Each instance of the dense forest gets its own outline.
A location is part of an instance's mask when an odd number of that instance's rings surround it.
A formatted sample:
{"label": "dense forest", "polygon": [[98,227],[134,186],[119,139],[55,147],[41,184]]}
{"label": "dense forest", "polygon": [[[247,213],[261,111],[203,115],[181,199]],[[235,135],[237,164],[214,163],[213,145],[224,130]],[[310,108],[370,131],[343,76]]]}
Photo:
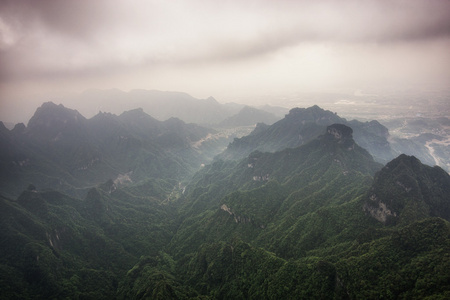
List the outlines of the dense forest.
{"label": "dense forest", "polygon": [[5,299],[450,299],[450,175],[438,166],[431,167],[412,155],[399,154],[387,140],[388,130],[377,121],[363,122],[346,120],[317,106],[305,109],[297,108],[272,125],[258,124],[250,134],[240,137],[217,135],[221,129],[190,124],[174,118],[160,122],[138,109],[115,115],[102,112],[88,120],[76,111],[48,102],[38,109],[27,126],[19,124],[11,131],[0,125],[0,242],[0,298]]}

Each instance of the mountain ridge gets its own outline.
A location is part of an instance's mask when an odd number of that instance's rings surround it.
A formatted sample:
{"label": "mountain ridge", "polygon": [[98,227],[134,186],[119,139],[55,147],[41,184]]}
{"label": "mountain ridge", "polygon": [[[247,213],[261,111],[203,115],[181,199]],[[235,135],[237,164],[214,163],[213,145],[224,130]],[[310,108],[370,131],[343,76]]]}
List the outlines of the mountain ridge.
{"label": "mountain ridge", "polygon": [[259,127],[257,131],[249,135],[233,141],[228,147],[219,157],[225,159],[239,158],[244,157],[255,150],[266,151],[277,151],[287,147],[295,147],[304,144],[320,135],[328,125],[335,123],[341,123],[352,127],[356,141],[363,147],[367,149],[378,161],[384,163],[393,158],[394,154],[388,143],[386,135],[388,129],[376,121],[364,123],[354,120],[349,122],[330,111],[324,110],[316,105],[308,108],[294,108],[281,120],[268,127],[263,128]]}
{"label": "mountain ridge", "polygon": [[[46,103],[29,127],[22,124],[11,130],[0,128],[0,155],[0,241],[0,298],[173,299],[291,299],[413,299],[450,297],[450,175],[440,168],[427,166],[413,156],[399,155],[383,165],[375,161],[373,155],[358,143],[358,135],[367,144],[386,141],[389,132],[377,122],[349,122],[316,106],[305,109],[295,109],[284,119],[270,126],[260,123],[247,138],[238,139],[249,153],[236,160],[215,159],[201,166],[204,158],[200,148],[191,146],[210,139],[214,142],[216,131],[173,118],[159,121],[138,108],[118,115],[100,112],[90,119],[79,117],[78,112],[56,104]],[[270,150],[251,148],[257,143],[271,141]],[[14,198],[9,191],[20,191]]]}
{"label": "mountain ridge", "polygon": [[117,116],[110,113],[99,113],[90,119],[84,118],[79,112],[51,102],[46,102],[36,110],[35,114],[30,120],[28,126],[23,126],[19,129],[4,132],[1,143],[8,146],[0,153],[1,163],[4,171],[1,188],[5,192],[17,195],[31,182],[42,187],[50,187],[79,196],[84,189],[133,171],[131,177],[138,181],[151,176],[177,178],[181,179],[200,167],[203,162],[199,148],[194,149],[191,145],[216,131],[193,124],[187,124],[180,120],[172,119],[162,122],[148,115],[141,109],[136,109]]}

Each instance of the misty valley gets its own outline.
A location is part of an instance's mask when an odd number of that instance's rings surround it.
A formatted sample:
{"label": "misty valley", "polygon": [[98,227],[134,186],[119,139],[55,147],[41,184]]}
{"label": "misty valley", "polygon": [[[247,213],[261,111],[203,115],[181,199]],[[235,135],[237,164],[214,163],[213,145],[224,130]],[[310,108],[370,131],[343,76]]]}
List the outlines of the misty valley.
{"label": "misty valley", "polygon": [[[0,299],[450,299],[450,118],[444,117],[414,116],[408,119],[392,118],[365,121],[349,120],[316,105],[305,108],[259,107],[219,103],[213,98],[200,100],[183,93],[166,93],[154,91],[134,91],[134,102],[123,109],[121,100],[110,99],[116,113],[99,112],[88,118],[75,109],[51,102],[42,103],[27,124],[8,125],[0,122]],[[101,103],[110,96],[90,94],[83,95]]]}

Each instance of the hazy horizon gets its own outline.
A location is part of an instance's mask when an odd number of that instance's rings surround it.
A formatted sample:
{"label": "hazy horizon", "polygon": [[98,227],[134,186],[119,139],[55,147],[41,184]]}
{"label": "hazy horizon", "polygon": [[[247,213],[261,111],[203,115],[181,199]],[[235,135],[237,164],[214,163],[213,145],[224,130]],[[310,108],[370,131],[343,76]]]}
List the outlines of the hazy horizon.
{"label": "hazy horizon", "polygon": [[[315,99],[326,108],[348,107],[362,99],[379,96],[378,101],[408,106],[412,94],[417,91],[423,97],[415,100],[415,104],[432,105],[438,101],[439,105],[433,108],[445,114],[450,108],[444,104],[450,101],[450,1],[439,0],[387,1],[220,1],[116,1],[113,6],[109,1],[7,1],[0,2],[0,120],[10,122],[25,122],[43,101],[65,101],[63,95],[79,94],[90,89],[118,89],[124,91],[139,89],[184,92],[201,99],[212,96],[222,103],[233,102],[255,105],[268,104],[287,107],[313,103]],[[90,103],[77,103],[81,108]]]}

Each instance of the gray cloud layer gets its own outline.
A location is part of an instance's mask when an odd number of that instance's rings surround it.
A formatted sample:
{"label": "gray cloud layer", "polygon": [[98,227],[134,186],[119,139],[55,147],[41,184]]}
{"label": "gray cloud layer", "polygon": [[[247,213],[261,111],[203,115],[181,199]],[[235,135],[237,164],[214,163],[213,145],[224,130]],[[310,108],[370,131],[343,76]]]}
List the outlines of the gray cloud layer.
{"label": "gray cloud layer", "polygon": [[[450,38],[450,1],[442,0],[350,1],[268,1],[207,1],[203,0],[181,1],[135,1],[79,0],[68,1],[50,0],[2,0],[0,4],[0,85],[14,92],[12,85],[24,81],[66,79],[69,86],[72,79],[106,80],[112,74],[148,72],[151,68],[152,76],[158,76],[157,71],[166,68],[175,74],[179,65],[183,68],[191,68],[208,65],[211,71],[219,73],[222,69],[212,69],[214,65],[232,63],[236,72],[246,72],[243,68],[251,61],[266,58],[267,70],[278,69],[276,59],[287,52],[299,62],[292,65],[304,66],[304,72],[315,72],[317,65],[308,62],[331,60],[330,65],[340,65],[337,55],[348,46],[356,60],[362,61],[379,54],[394,65],[397,60],[403,67],[405,55],[415,60],[422,50],[431,51],[435,58],[425,58],[423,65],[450,67],[447,52]],[[314,56],[315,51],[324,45],[328,48],[327,57],[321,58]],[[430,66],[429,73],[436,77],[442,76],[442,69],[433,72]],[[309,55],[314,57],[306,62],[301,59]],[[292,71],[283,70],[283,74],[293,76]],[[281,66],[286,68],[286,55]],[[410,67],[406,76],[412,76]],[[349,58],[344,55],[343,64]],[[266,83],[272,79],[267,76]],[[297,49],[291,53],[288,49]]]}

